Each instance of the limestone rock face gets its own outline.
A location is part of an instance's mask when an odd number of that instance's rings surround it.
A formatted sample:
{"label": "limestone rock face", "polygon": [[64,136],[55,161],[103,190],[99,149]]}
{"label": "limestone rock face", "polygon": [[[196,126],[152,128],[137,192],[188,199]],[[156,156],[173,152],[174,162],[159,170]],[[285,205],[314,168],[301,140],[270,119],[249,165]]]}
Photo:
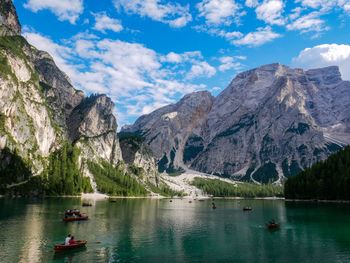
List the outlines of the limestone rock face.
{"label": "limestone rock face", "polygon": [[[350,143],[350,124],[349,120],[350,104],[350,82],[342,80],[338,67],[330,67],[310,70],[294,69],[278,64],[270,64],[238,74],[226,89],[211,101],[210,107],[206,107],[205,114],[199,114],[195,121],[196,125],[174,125],[172,121],[165,122],[164,119],[178,118],[177,123],[186,123],[193,112],[187,108],[183,115],[174,115],[176,105],[167,106],[148,115],[140,117],[133,125],[125,129],[129,131],[137,132],[143,135],[162,165],[162,153],[166,154],[168,160],[172,160],[175,148],[176,157],[184,162],[174,162],[174,166],[189,168],[208,173],[213,173],[224,176],[237,177],[259,182],[277,181],[292,175],[317,161],[322,160],[345,145]],[[196,96],[195,100],[201,105],[205,105],[201,96]],[[166,141],[174,141],[173,148],[166,146]],[[162,140],[157,140],[159,131],[172,131],[160,133]]]}
{"label": "limestone rock face", "polygon": [[1,0],[0,3],[0,36],[7,35],[19,35],[21,31],[21,27],[18,18],[15,8],[12,2],[12,0]]}
{"label": "limestone rock face", "polygon": [[53,59],[48,53],[38,50],[27,42],[24,38],[19,35],[21,30],[15,9],[11,0],[0,0],[0,157],[6,160],[5,152],[14,153],[28,165],[34,175],[40,174],[48,164],[48,158],[51,153],[59,149],[65,140],[76,145],[81,149],[80,164],[85,172],[85,160],[92,160],[97,161],[103,160],[116,165],[122,159],[117,134],[117,123],[113,113],[114,105],[110,98],[104,95],[85,97],[83,92],[74,88],[66,74],[57,67]]}
{"label": "limestone rock face", "polygon": [[151,183],[154,185],[158,185],[158,171],[156,161],[151,150],[148,145],[144,143],[140,137],[134,137],[120,136],[120,145],[123,159],[125,163],[132,166],[137,168],[141,168],[143,175],[147,175],[142,179]]}
{"label": "limestone rock face", "polygon": [[68,76],[57,67],[52,57],[48,53],[32,49],[27,52],[31,55],[35,68],[39,76],[39,79],[48,103],[55,113],[54,117],[56,122],[64,129],[68,129],[67,121],[73,109],[81,103],[84,98],[84,93],[81,91],[74,88]]}
{"label": "limestone rock face", "polygon": [[145,142],[150,148],[157,159],[161,161],[160,171],[169,170],[183,166],[183,153],[187,139],[192,136],[201,134],[201,128],[212,106],[214,98],[209,92],[204,91],[188,94],[177,103],[173,105],[166,106],[155,111],[150,114],[141,117],[131,126],[123,128],[122,132],[138,133],[145,138]]}
{"label": "limestone rock face", "polygon": [[[117,129],[117,123],[113,113],[114,104],[109,97],[102,95],[93,95],[82,100],[80,104],[74,108],[70,115],[68,122],[69,134],[70,139],[74,142],[76,141],[85,142],[85,144],[89,145],[90,150],[93,154],[91,156],[96,155],[115,164],[122,158],[116,131]],[[87,154],[87,158],[91,154]]]}

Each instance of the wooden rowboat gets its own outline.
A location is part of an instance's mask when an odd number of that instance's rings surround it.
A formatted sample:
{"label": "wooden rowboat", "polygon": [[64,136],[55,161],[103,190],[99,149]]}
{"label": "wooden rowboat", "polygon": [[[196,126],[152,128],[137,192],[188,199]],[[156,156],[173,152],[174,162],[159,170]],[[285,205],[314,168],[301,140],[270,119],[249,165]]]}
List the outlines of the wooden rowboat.
{"label": "wooden rowboat", "polygon": [[85,240],[77,240],[75,244],[66,245],[64,244],[56,244],[54,247],[55,252],[65,251],[68,250],[84,247],[86,245],[87,241]]}
{"label": "wooden rowboat", "polygon": [[63,218],[63,221],[67,222],[78,221],[87,220],[88,218],[88,216],[86,215],[80,215],[82,216],[72,217]]}
{"label": "wooden rowboat", "polygon": [[276,223],[270,223],[266,224],[267,228],[270,229],[278,229],[280,226],[280,224]]}

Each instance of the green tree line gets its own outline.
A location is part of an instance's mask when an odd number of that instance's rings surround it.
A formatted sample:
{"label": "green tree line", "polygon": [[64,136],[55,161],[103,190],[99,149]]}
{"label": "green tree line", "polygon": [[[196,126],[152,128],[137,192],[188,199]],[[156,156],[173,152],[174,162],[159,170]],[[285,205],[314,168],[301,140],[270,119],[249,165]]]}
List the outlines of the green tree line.
{"label": "green tree line", "polygon": [[[13,153],[6,149],[1,152],[0,156],[10,162],[1,161],[0,170],[0,192],[11,195],[78,195],[84,192],[92,192],[92,188],[90,184],[89,178],[83,176],[79,168],[78,160],[79,154],[79,149],[67,142],[63,142],[61,148],[51,154],[48,158],[48,164],[45,170],[39,175],[33,177],[30,168],[15,152]],[[10,185],[12,184],[17,186],[7,188],[6,185]],[[21,182],[27,182],[22,184]]]}
{"label": "green tree line", "polygon": [[62,147],[58,150],[50,155],[48,168],[44,172],[42,175],[44,181],[46,194],[53,195],[75,195],[79,194],[83,192],[93,192],[90,183],[89,178],[83,176],[79,168],[78,159],[80,152],[78,148],[74,146],[67,142],[64,142]]}
{"label": "green tree line", "polygon": [[88,167],[91,173],[93,174],[99,191],[105,193],[112,195],[119,196],[146,196],[147,192],[143,185],[142,185],[134,178],[129,174],[124,172],[124,170],[120,167],[115,167],[107,162],[103,161],[99,164],[94,162],[88,161]]}
{"label": "green tree line", "polygon": [[261,185],[250,183],[241,183],[233,184],[216,179],[206,179],[195,177],[192,184],[202,190],[207,194],[212,195],[216,197],[244,197],[248,198],[259,197],[270,197],[274,196],[279,197],[283,197],[283,187],[281,186],[270,184],[261,184]]}
{"label": "green tree line", "polygon": [[285,197],[291,199],[312,199],[335,200],[350,200],[350,146],[348,146],[337,153],[332,155],[324,161],[316,163],[311,167],[306,169],[297,175],[288,179],[285,184]]}

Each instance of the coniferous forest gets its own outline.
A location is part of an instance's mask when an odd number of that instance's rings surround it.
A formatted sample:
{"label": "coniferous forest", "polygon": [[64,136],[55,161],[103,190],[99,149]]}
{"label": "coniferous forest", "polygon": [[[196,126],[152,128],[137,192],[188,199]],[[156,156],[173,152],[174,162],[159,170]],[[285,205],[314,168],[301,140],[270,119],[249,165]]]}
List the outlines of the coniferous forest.
{"label": "coniferous forest", "polygon": [[270,197],[274,196],[279,197],[283,197],[283,189],[281,186],[270,184],[263,184],[259,185],[252,183],[240,183],[234,184],[226,182],[216,179],[205,179],[196,177],[193,181],[192,184],[202,190],[204,193],[212,195],[216,197],[244,197],[248,198],[259,197]]}
{"label": "coniferous forest", "polygon": [[337,153],[331,156],[326,160],[315,164],[311,167],[306,169],[297,175],[288,179],[285,184],[285,197],[288,199],[309,199],[332,200],[350,200],[350,146],[348,146]]}

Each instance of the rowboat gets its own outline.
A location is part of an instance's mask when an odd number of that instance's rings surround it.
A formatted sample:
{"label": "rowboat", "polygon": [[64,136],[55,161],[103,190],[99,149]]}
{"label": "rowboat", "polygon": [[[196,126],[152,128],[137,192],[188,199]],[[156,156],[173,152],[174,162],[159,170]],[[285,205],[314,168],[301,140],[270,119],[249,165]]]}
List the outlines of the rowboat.
{"label": "rowboat", "polygon": [[280,224],[276,223],[270,223],[266,224],[267,228],[270,229],[278,229],[280,226]]}
{"label": "rowboat", "polygon": [[245,207],[244,206],[243,211],[252,211],[252,208],[250,207]]}
{"label": "rowboat", "polygon": [[81,216],[71,217],[67,217],[63,218],[63,221],[67,222],[78,221],[87,220],[88,218],[88,216],[84,214],[79,215]]}
{"label": "rowboat", "polygon": [[56,244],[54,247],[54,251],[57,252],[69,250],[83,247],[86,245],[87,241],[85,240],[77,240],[75,244],[66,245],[64,244]]}

